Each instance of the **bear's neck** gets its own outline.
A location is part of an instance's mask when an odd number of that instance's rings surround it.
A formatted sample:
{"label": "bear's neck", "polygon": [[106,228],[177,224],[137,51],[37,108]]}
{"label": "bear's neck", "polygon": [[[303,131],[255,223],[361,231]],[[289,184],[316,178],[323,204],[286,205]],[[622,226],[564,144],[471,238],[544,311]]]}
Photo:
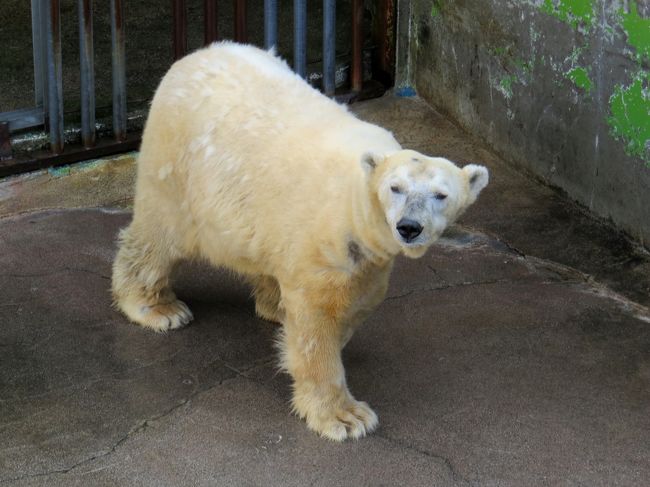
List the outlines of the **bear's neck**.
{"label": "bear's neck", "polygon": [[376,264],[383,264],[392,259],[399,253],[400,247],[395,241],[377,197],[370,189],[366,179],[362,176],[350,189],[352,231],[354,240],[362,246],[366,258]]}

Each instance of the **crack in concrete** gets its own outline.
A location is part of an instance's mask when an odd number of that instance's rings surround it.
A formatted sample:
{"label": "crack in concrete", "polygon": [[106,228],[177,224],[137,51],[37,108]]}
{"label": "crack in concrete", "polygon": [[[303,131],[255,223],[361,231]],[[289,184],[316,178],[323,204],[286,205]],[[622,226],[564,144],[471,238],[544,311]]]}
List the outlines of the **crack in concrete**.
{"label": "crack in concrete", "polygon": [[147,419],[132,429],[111,446],[109,450],[84,459],[68,467],[33,474],[29,474],[12,478],[2,479],[0,483],[4,483],[21,480],[29,478],[35,478],[59,474],[66,474],[83,465],[93,461],[110,455],[116,451],[118,447],[131,437],[139,432],[147,429],[149,424],[171,414],[172,412],[188,403],[198,393],[195,391],[179,404],[177,404],[160,414]]}
{"label": "crack in concrete", "polygon": [[462,483],[464,485],[471,485],[471,482],[460,474],[455,467],[452,461],[447,457],[443,455],[424,450],[408,443],[403,440],[397,439],[374,431],[373,436],[381,439],[392,445],[396,446],[439,461],[443,463],[451,475],[454,481]]}
{"label": "crack in concrete", "polygon": [[459,283],[443,285],[420,289],[414,289],[402,294],[386,297],[383,301],[390,301],[400,299],[415,294],[420,294],[429,292],[445,290],[453,288],[462,287],[486,285],[515,282],[509,279],[493,279],[495,280],[475,281],[466,281]]}
{"label": "crack in concrete", "polygon": [[218,358],[214,361],[209,363],[219,362],[223,364],[227,369],[233,372],[232,376],[221,379],[219,382],[202,389],[198,381],[193,377],[196,385],[193,391],[184,399],[179,403],[169,408],[163,412],[146,419],[131,429],[111,446],[108,450],[89,457],[79,461],[68,467],[10,478],[0,479],[0,484],[32,478],[37,478],[60,474],[65,475],[82,466],[115,453],[118,448],[130,438],[137,434],[146,430],[151,424],[168,416],[180,408],[188,404],[198,396],[239,378],[241,378],[260,383],[245,374],[259,367],[263,367],[272,363],[276,358],[271,359],[265,357],[255,361],[243,369],[239,369]]}

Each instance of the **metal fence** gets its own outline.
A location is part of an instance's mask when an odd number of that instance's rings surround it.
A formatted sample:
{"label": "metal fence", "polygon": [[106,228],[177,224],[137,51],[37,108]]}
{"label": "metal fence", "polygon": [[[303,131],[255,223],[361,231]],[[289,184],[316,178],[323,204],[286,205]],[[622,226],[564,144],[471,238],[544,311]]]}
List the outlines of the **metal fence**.
{"label": "metal fence", "polygon": [[[80,120],[72,130],[79,132],[79,143],[69,144],[65,139],[61,38],[61,0],[31,0],[31,10],[35,106],[0,113],[0,176],[69,163],[136,149],[140,140],[140,133],[127,133],[127,116],[124,0],[110,0],[112,103],[112,132],[108,138],[105,134],[98,136],[96,120],[94,52],[93,41],[93,0],[77,0],[79,40]],[[352,46],[349,67],[349,83],[345,89],[337,91],[336,26],[336,0],[323,0],[322,49],[322,91],[329,96],[336,96],[345,101],[352,101],[363,93],[363,49],[364,41],[363,22],[364,0],[351,0],[351,12]],[[390,58],[393,54],[392,37],[394,0],[381,0],[377,3],[379,15],[373,35],[376,39],[374,71],[381,77],[390,77]],[[293,0],[293,69],[303,77],[307,77],[307,28],[308,2],[304,0]],[[188,50],[187,0],[172,0],[172,44],[174,60],[183,57]],[[12,146],[12,135],[28,130],[45,130],[49,139],[48,148],[18,155]],[[264,47],[268,48],[276,46],[278,38],[278,0],[263,0]],[[218,40],[217,21],[220,1],[215,0],[203,0],[203,15],[204,45]],[[234,0],[233,35],[235,41],[244,43],[248,41],[246,0]]]}

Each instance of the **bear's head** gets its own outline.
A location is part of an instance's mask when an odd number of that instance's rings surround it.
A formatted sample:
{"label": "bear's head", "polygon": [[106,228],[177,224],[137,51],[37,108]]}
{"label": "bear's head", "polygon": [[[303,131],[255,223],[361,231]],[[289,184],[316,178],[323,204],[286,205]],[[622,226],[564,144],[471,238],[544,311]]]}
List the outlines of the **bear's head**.
{"label": "bear's head", "polygon": [[447,159],[436,157],[429,157],[411,150],[402,150],[384,156],[371,153],[363,154],[362,164],[368,175],[371,193],[375,194],[390,230],[402,253],[409,257],[416,258],[422,256],[430,245],[439,238],[447,226],[454,222],[477,198],[482,189],[488,184],[489,176],[486,167],[472,164],[460,168]]}

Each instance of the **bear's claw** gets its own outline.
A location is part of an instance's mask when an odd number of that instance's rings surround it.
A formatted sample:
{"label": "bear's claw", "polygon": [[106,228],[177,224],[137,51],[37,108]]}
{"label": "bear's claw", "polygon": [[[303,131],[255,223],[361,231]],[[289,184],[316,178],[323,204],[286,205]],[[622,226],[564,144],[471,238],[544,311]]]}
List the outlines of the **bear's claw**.
{"label": "bear's claw", "polygon": [[179,300],[176,300],[170,303],[147,306],[148,305],[132,306],[126,305],[122,307],[124,311],[131,320],[145,327],[158,332],[164,332],[180,328],[188,324],[193,318],[193,314],[185,303]]}
{"label": "bear's claw", "polygon": [[358,439],[363,437],[372,432],[378,425],[378,418],[376,414],[366,403],[353,400],[344,406],[337,408],[324,417],[321,416],[317,418],[307,416],[307,421],[308,427],[322,436],[331,440],[340,442],[349,439]]}

